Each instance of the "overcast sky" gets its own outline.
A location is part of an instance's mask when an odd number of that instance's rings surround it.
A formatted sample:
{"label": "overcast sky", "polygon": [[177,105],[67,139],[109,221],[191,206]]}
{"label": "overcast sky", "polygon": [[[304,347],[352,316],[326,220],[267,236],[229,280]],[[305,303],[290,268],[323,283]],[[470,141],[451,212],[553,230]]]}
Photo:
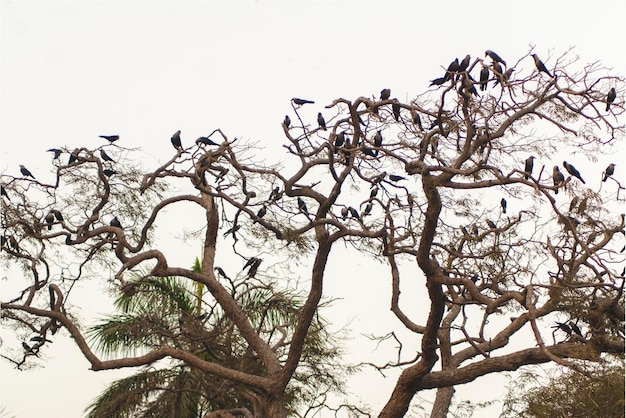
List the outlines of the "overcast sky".
{"label": "overcast sky", "polygon": [[[371,96],[387,86],[402,101],[426,90],[430,80],[441,75],[441,67],[466,54],[483,56],[486,49],[497,51],[504,59],[516,60],[532,47],[550,68],[554,58],[573,47],[583,62],[600,61],[623,76],[626,63],[624,37],[625,5],[624,1],[596,1],[398,2],[173,2],[107,2],[1,1],[1,68],[0,173],[17,175],[21,163],[42,179],[51,178],[49,147],[99,146],[98,134],[120,134],[126,147],[140,147],[149,154],[143,164],[149,168],[171,156],[170,135],[182,129],[183,146],[219,127],[229,136],[254,140],[271,150],[282,142],[282,118],[291,109],[289,101],[294,96],[312,99],[321,107],[340,97]],[[84,406],[121,372],[89,372],[88,365],[71,343],[54,342],[46,368],[17,374],[6,362],[2,362],[1,403],[16,417],[80,417]],[[353,388],[378,411],[387,398],[394,380],[385,382],[372,374],[371,381],[362,378]],[[362,306],[354,307],[353,316],[368,311],[368,304],[376,299],[378,289],[359,287]],[[489,392],[474,382],[475,399],[503,393],[503,389],[490,387]],[[377,272],[357,262],[355,270],[359,277]],[[376,318],[356,320],[356,325],[374,323]],[[85,298],[99,297],[86,287]],[[179,260],[184,266],[189,253],[182,253]],[[498,416],[494,409],[480,417]],[[388,286],[382,283],[380,290],[388,293]]]}

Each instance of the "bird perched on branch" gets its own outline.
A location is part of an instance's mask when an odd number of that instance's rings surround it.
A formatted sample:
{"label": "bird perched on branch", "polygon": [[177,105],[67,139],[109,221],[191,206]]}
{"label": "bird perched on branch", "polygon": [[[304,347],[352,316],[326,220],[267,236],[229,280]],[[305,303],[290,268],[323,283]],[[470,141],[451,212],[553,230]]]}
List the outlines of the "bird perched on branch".
{"label": "bird perched on branch", "polygon": [[206,137],[202,136],[197,139],[196,140],[195,142],[197,145],[202,144],[207,145],[218,146],[219,144]]}
{"label": "bird perched on branch", "polygon": [[457,71],[460,72],[466,71],[466,70],[469,66],[471,57],[470,56],[468,53],[459,64]]}
{"label": "bird perched on branch", "polygon": [[561,172],[560,171],[558,166],[554,166],[553,169],[553,174],[552,179],[553,177],[553,183],[555,187],[555,195],[558,194],[558,187],[565,179],[563,173]]}
{"label": "bird perched on branch", "polygon": [[324,118],[321,112],[318,112],[317,121],[319,126],[322,130],[326,130],[326,123]]}
{"label": "bird perched on branch", "polygon": [[389,176],[389,180],[395,182],[406,179],[405,177],[399,175],[391,174]]}
{"label": "bird perched on branch", "polygon": [[2,196],[6,197],[10,202],[10,199],[4,187],[2,186],[0,186],[1,197]]}
{"label": "bird perched on branch", "polygon": [[557,321],[555,326],[553,326],[550,328],[557,329],[558,329],[568,334],[569,335],[571,335],[572,331],[569,325],[564,323],[559,322]]}
{"label": "bird perched on branch", "polygon": [[491,50],[486,50],[485,52],[485,56],[489,56],[494,62],[501,63],[506,66],[506,62],[496,53]]}
{"label": "bird perched on branch", "polygon": [[23,165],[20,165],[20,170],[21,174],[25,177],[30,177],[34,179],[36,179],[35,178],[31,172]]}
{"label": "bird perched on branch", "polygon": [[569,321],[569,326],[574,333],[581,337],[583,337],[582,333],[580,329],[573,321]]}
{"label": "bird perched on branch", "polygon": [[115,174],[117,174],[120,172],[110,169],[105,169],[104,168],[103,173],[105,176],[110,177]]}
{"label": "bird perched on branch", "polygon": [[316,103],[314,101],[293,97],[295,98],[292,98],[293,103],[299,106],[301,106],[305,104],[312,104]]}
{"label": "bird perched on branch", "polygon": [[291,121],[288,115],[286,115],[283,121],[283,125],[284,124],[286,128],[289,128],[291,123]]}
{"label": "bird perched on branch", "polygon": [[390,99],[391,91],[389,88],[385,88],[381,90],[380,95],[380,99],[381,101]]}
{"label": "bird perched on branch", "polygon": [[489,71],[488,67],[484,66],[483,67],[482,69],[481,69],[479,81],[480,81],[480,89],[481,91],[485,91],[487,89],[487,85],[489,77]]}
{"label": "bird perched on branch", "polygon": [[501,207],[502,209],[502,213],[505,214],[506,214],[507,206],[507,202],[505,198],[502,198],[500,202]]}
{"label": "bird perched on branch", "polygon": [[617,164],[611,163],[605,170],[603,174],[603,178],[602,182],[605,182],[608,178],[614,174],[615,166]]}
{"label": "bird perched on branch", "polygon": [[543,72],[547,74],[548,76],[553,77],[551,73],[549,72],[544,63],[540,60],[536,54],[532,54],[533,59],[536,67],[539,72]]}
{"label": "bird perched on branch", "polygon": [[115,141],[119,140],[120,136],[118,135],[101,135],[98,137],[105,139],[111,143],[115,142]]}
{"label": "bird perched on branch", "polygon": [[309,214],[306,204],[302,198],[298,197],[297,199],[298,209],[302,212],[307,215]]}
{"label": "bird perched on branch", "polygon": [[106,161],[115,162],[102,148],[100,151],[100,155],[103,160]]}
{"label": "bird perched on branch", "polygon": [[115,216],[110,222],[110,226],[115,227],[122,229],[123,229],[121,224],[117,217]]}
{"label": "bird perched on branch", "polygon": [[55,148],[50,148],[52,149],[48,149],[47,152],[54,152],[53,159],[58,160],[60,156],[63,151],[61,149]]}
{"label": "bird perched on branch", "polygon": [[608,92],[606,101],[607,103],[606,107],[606,111],[608,112],[612,103],[615,101],[616,97],[616,91],[614,87],[612,87]]}
{"label": "bird perched on branch", "polygon": [[456,59],[450,63],[447,69],[446,74],[444,77],[446,81],[451,78],[451,75],[457,73],[459,70],[459,62],[458,58],[454,58]]}
{"label": "bird perched on branch", "polygon": [[401,108],[400,104],[396,102],[392,103],[392,111],[395,121],[400,121],[401,113],[400,115]]}
{"label": "bird perched on branch", "polygon": [[47,225],[47,229],[48,231],[52,229],[52,225],[54,222],[55,218],[53,213],[51,212],[49,212],[45,217],[44,219]]}
{"label": "bird perched on branch", "polygon": [[533,162],[535,158],[534,156],[530,156],[529,158],[525,160],[524,179],[528,180],[532,173],[534,162]]}
{"label": "bird perched on branch", "polygon": [[377,147],[381,147],[383,138],[380,130],[378,130],[373,139],[374,146]]}
{"label": "bird perched on branch", "polygon": [[563,164],[564,167],[568,172],[571,176],[575,177],[580,180],[583,184],[586,184],[582,177],[581,176],[579,171],[572,165],[564,161]]}
{"label": "bird perched on branch", "polygon": [[177,150],[181,151],[183,150],[180,134],[181,136],[181,131],[179,130],[175,132],[171,138],[171,142],[172,144]]}
{"label": "bird perched on branch", "polygon": [[449,77],[445,76],[443,77],[442,77],[431,80],[431,82],[430,86],[436,85],[437,86],[443,85],[448,79],[448,78]]}

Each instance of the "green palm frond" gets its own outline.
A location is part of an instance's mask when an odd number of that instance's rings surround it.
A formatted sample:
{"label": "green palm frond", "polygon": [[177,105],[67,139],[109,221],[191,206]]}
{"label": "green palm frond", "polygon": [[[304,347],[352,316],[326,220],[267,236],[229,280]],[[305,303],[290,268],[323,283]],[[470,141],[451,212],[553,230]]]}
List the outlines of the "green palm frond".
{"label": "green palm frond", "polygon": [[166,312],[185,312],[192,313],[195,306],[195,298],[189,287],[189,280],[175,277],[148,277],[141,281],[131,284],[134,288],[132,292],[121,293],[114,303],[116,308],[124,312],[143,312],[152,311],[157,307]]}

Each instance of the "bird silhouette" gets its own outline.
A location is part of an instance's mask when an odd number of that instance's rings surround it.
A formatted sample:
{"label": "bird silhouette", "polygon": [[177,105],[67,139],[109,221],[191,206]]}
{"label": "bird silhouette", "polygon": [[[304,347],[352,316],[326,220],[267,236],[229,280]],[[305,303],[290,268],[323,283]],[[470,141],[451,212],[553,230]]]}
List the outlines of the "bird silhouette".
{"label": "bird silhouette", "polygon": [[572,165],[564,161],[563,164],[564,167],[571,176],[575,177],[580,180],[583,184],[586,184],[582,177],[581,176],[580,172]]}
{"label": "bird silhouette", "polygon": [[614,174],[614,172],[616,164],[612,163],[605,169],[605,170],[603,174],[603,178],[602,182],[605,182],[608,178]]}
{"label": "bird silhouette", "polygon": [[118,218],[116,216],[111,220],[109,225],[113,227],[117,227],[118,228],[123,229],[121,224]]}
{"label": "bird silhouette", "polygon": [[534,162],[532,161],[536,158],[534,156],[530,156],[529,158],[525,160],[524,179],[528,180],[532,174]]}
{"label": "bird silhouette", "polygon": [[469,66],[471,57],[468,53],[459,64],[457,72],[462,72],[465,71]]}
{"label": "bird silhouette", "polygon": [[606,101],[607,103],[606,107],[606,111],[608,112],[612,103],[615,101],[616,97],[616,92],[615,87],[612,87],[608,92]]}
{"label": "bird silhouette", "polygon": [[45,217],[45,219],[44,219],[47,225],[47,230],[51,230],[53,224],[55,219],[54,214],[51,212],[49,212]]}
{"label": "bird silhouette", "polygon": [[431,82],[430,86],[436,85],[437,86],[443,85],[448,79],[448,78],[449,77],[445,76],[443,77],[442,77],[431,80]]}
{"label": "bird silhouette", "polygon": [[580,329],[573,321],[569,321],[569,326],[574,333],[581,337],[583,337],[582,333]]}
{"label": "bird silhouette", "polygon": [[399,175],[391,174],[390,173],[389,178],[390,180],[394,182],[395,182],[406,179],[405,177]]}
{"label": "bird silhouette", "polygon": [[105,176],[110,177],[115,174],[117,174],[120,172],[110,169],[105,169],[104,168],[103,173]]}
{"label": "bird silhouette", "polygon": [[115,162],[102,148],[100,151],[100,155],[103,160],[106,161]]}
{"label": "bird silhouette", "polygon": [[553,183],[555,187],[555,195],[559,193],[558,187],[565,179],[563,173],[560,171],[558,166],[554,166],[553,169],[553,174],[552,179],[553,177]]}
{"label": "bird silhouette", "polygon": [[118,140],[119,140],[120,136],[118,135],[100,135],[99,137],[104,139],[112,143]]}
{"label": "bird silhouette", "polygon": [[34,179],[36,179],[35,178],[31,172],[23,165],[20,165],[20,170],[21,174],[25,177],[30,177]]}
{"label": "bird silhouette", "polygon": [[484,66],[483,67],[482,69],[481,69],[479,81],[480,81],[480,89],[481,91],[485,91],[487,89],[487,85],[489,77],[489,71],[488,67]]}
{"label": "bird silhouette", "polygon": [[181,136],[181,131],[179,130],[175,132],[171,138],[171,142],[173,146],[174,146],[176,150],[181,151],[183,150],[181,139],[180,134]]}
{"label": "bird silhouette", "polygon": [[301,212],[307,215],[309,214],[306,204],[302,198],[298,197],[297,200],[298,207]]}
{"label": "bird silhouette", "polygon": [[317,121],[319,126],[321,129],[326,130],[326,123],[324,118],[321,112],[319,112],[317,117]]}
{"label": "bird silhouette", "polygon": [[505,198],[502,198],[500,202],[501,207],[502,209],[502,213],[505,214],[506,214],[507,206],[507,202]]}
{"label": "bird silhouette", "polygon": [[454,58],[456,59],[450,63],[447,69],[446,74],[444,77],[446,81],[447,80],[451,78],[451,76],[459,71],[459,62],[458,58]]}
{"label": "bird silhouette", "polygon": [[220,145],[218,144],[207,137],[202,136],[197,139],[196,140],[195,142],[197,145],[202,144],[210,146],[216,146]]}
{"label": "bird silhouette", "polygon": [[380,130],[378,130],[373,139],[374,146],[377,147],[381,147],[383,138]]}
{"label": "bird silhouette", "polygon": [[485,56],[489,56],[494,62],[501,63],[506,66],[506,62],[496,53],[491,50],[486,50],[485,52]]}
{"label": "bird silhouette", "polygon": [[54,152],[53,159],[59,159],[60,156],[63,151],[61,149],[55,148],[50,148],[52,149],[48,149],[47,152]]}
{"label": "bird silhouette", "polygon": [[2,196],[6,197],[10,202],[10,199],[4,187],[2,186],[0,186],[1,197]]}
{"label": "bird silhouette", "polygon": [[314,101],[293,97],[295,98],[292,98],[293,103],[299,106],[301,106],[305,104],[312,104],[316,103]]}
{"label": "bird silhouette", "polygon": [[283,121],[283,125],[284,124],[286,128],[289,128],[291,123],[291,121],[288,115],[286,115]]}
{"label": "bird silhouette", "polygon": [[544,63],[540,60],[536,54],[532,54],[533,59],[536,67],[539,72],[543,72],[547,74],[548,76],[553,77],[551,73],[549,72]]}
{"label": "bird silhouette", "polygon": [[387,100],[389,99],[391,94],[391,90],[389,88],[385,88],[381,90],[380,95],[380,100]]}
{"label": "bird silhouette", "polygon": [[399,103],[395,102],[393,103],[392,104],[392,111],[395,121],[400,121],[400,116],[401,107]]}

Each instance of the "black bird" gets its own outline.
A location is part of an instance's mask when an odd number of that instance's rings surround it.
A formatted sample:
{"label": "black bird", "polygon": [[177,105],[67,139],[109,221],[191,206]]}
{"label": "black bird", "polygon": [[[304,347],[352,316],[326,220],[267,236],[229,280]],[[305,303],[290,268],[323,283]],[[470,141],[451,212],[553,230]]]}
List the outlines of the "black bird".
{"label": "black bird", "polygon": [[547,74],[548,76],[553,77],[548,70],[545,65],[538,57],[536,54],[532,54],[531,56],[533,57],[535,64],[536,67],[539,72],[543,72]]}
{"label": "black bird", "polygon": [[20,165],[20,171],[23,176],[28,177],[32,177],[34,180],[35,178],[32,174],[24,165]]}
{"label": "black bird", "polygon": [[110,226],[115,227],[122,229],[122,226],[120,222],[117,217],[114,217],[110,222]]}
{"label": "black bird", "polygon": [[232,227],[225,232],[224,232],[223,236],[225,237],[230,234],[233,234],[234,237],[234,235],[240,228],[240,226],[238,225]]}
{"label": "black bird", "polygon": [[307,207],[303,199],[299,197],[298,196],[297,201],[298,207],[300,211],[307,215],[309,214]]}
{"label": "black bird", "polygon": [[324,118],[321,112],[318,112],[317,120],[319,127],[323,129],[324,130],[326,130],[326,123]]}
{"label": "black bird", "polygon": [[469,74],[465,73],[463,75],[462,73],[463,88],[470,93],[475,95],[476,96],[480,95],[479,94],[474,84],[474,79]]}
{"label": "black bird", "polygon": [[59,159],[60,156],[63,151],[61,149],[55,148],[50,148],[52,149],[48,149],[47,152],[54,152],[53,159]]}
{"label": "black bird", "polygon": [[68,159],[68,165],[71,164],[79,159],[80,149],[77,148],[72,151]]}
{"label": "black bird", "polygon": [[472,228],[472,231],[475,236],[478,236],[479,234],[479,230],[477,225],[475,223]]}
{"label": "black bird", "polygon": [[571,212],[575,209],[579,202],[579,198],[578,196],[574,196],[570,203],[569,210],[569,212]]}
{"label": "black bird", "polygon": [[53,214],[57,221],[62,222],[64,221],[64,219],[60,211],[56,209],[52,209],[51,212]]}
{"label": "black bird", "polygon": [[380,93],[380,99],[381,101],[390,99],[391,91],[389,88],[384,88],[386,89],[382,89]]}
{"label": "black bird", "polygon": [[493,70],[496,80],[492,86],[496,86],[499,82],[503,84],[504,78],[504,74],[503,69],[499,62],[494,62],[493,65]]}
{"label": "black bird", "polygon": [[359,220],[360,220],[360,217],[357,210],[356,209],[352,207],[348,207],[348,211],[349,211],[351,216],[356,219]]}
{"label": "black bird", "polygon": [[107,140],[112,143],[120,139],[119,135],[100,135],[99,137]]}
{"label": "black bird", "polygon": [[361,215],[362,219],[363,218],[371,213],[372,207],[373,209],[373,205],[371,202],[367,204]]}
{"label": "black bird", "polygon": [[524,179],[528,180],[529,178],[532,174],[534,162],[532,161],[536,158],[534,156],[530,156],[529,158],[525,160]]}
{"label": "black bird", "polygon": [[507,69],[503,76],[504,80],[505,81],[509,81],[512,75],[512,74],[515,70],[514,68],[511,68]]}
{"label": "black bird", "polygon": [[288,127],[289,129],[291,122],[291,121],[288,115],[286,115],[284,119],[283,123],[287,129]]}
{"label": "black bird", "polygon": [[1,195],[5,197],[10,201],[10,199],[4,187],[2,186],[0,186],[0,189]]}
{"label": "black bird", "polygon": [[218,146],[219,144],[206,137],[202,136],[197,139],[196,139],[195,143],[198,145],[199,144],[209,145]]}
{"label": "black bird", "polygon": [[399,103],[394,102],[392,105],[392,111],[394,118],[396,121],[400,121],[400,114],[401,108]]}
{"label": "black bird", "polygon": [[374,146],[377,147],[381,147],[383,138],[380,130],[378,130],[373,139]]}
{"label": "black bird", "polygon": [[394,182],[395,182],[406,179],[405,177],[399,175],[391,174],[390,173],[389,178],[390,180]]}
{"label": "black bird", "polygon": [[469,66],[471,57],[468,53],[459,64],[457,72],[462,72],[465,71]]}
{"label": "black bird", "polygon": [[563,165],[570,175],[577,178],[578,179],[584,184],[586,184],[584,180],[582,178],[578,170],[572,165],[565,161],[564,160]]}
{"label": "black bird", "polygon": [[569,325],[557,321],[555,326],[553,326],[550,328],[559,329],[569,335],[571,335],[572,331]]}
{"label": "black bird", "polygon": [[447,75],[446,77],[442,77],[431,80],[431,82],[430,86],[436,85],[437,86],[443,85],[448,79]]}
{"label": "black bird", "polygon": [[337,148],[341,147],[345,142],[345,135],[346,131],[343,131],[336,135],[334,143],[334,147]]}
{"label": "black bird", "polygon": [[608,92],[606,101],[607,103],[606,107],[606,111],[608,112],[612,103],[615,101],[616,97],[616,91],[614,87],[612,87]]}
{"label": "black bird", "polygon": [[488,67],[483,66],[480,73],[480,90],[484,92],[487,88],[487,84],[489,77],[489,71]]}
{"label": "black bird", "polygon": [[563,173],[561,172],[560,171],[558,166],[554,166],[553,169],[553,183],[555,187],[555,195],[558,194],[558,187],[565,179]]}
{"label": "black bird", "polygon": [[22,342],[22,346],[26,352],[32,354],[36,354],[34,350],[25,342]]}
{"label": "black bird", "polygon": [[215,268],[214,266],[214,270],[217,271],[218,274],[228,280],[230,280],[230,278],[229,278],[221,267],[216,266]]}
{"label": "black bird", "polygon": [[507,202],[505,198],[502,198],[500,202],[501,207],[502,209],[502,213],[505,214],[506,214],[507,206]]}
{"label": "black bird", "polygon": [[262,206],[258,211],[256,216],[259,218],[260,218],[264,217],[267,211],[267,210],[266,206]]}
{"label": "black bird", "polygon": [[282,197],[282,193],[280,190],[279,186],[276,186],[271,192],[268,200],[271,201],[278,201]]}
{"label": "black bird", "polygon": [[171,138],[171,142],[172,144],[177,150],[181,151],[183,150],[180,134],[181,136],[181,131],[179,130],[175,132]]}
{"label": "black bird", "polygon": [[373,186],[373,187],[370,192],[370,197],[368,198],[372,199],[376,196],[379,190],[378,186]]}
{"label": "black bird", "polygon": [[501,63],[506,66],[506,62],[496,53],[491,50],[486,50],[485,52],[485,56],[489,56],[494,62],[495,63]]}
{"label": "black bird", "polygon": [[293,97],[295,98],[292,98],[293,103],[300,106],[306,104],[312,104],[316,103],[314,101]]}
{"label": "black bird", "polygon": [[477,283],[478,279],[479,281],[479,276],[476,274],[474,274],[471,278],[470,280],[474,283]]}
{"label": "black bird", "polygon": [[458,58],[454,58],[456,59],[450,63],[447,69],[446,74],[444,78],[446,80],[450,79],[451,75],[451,74],[456,73],[459,71],[459,63]]}
{"label": "black bird", "polygon": [[420,130],[423,130],[421,119],[421,118],[418,112],[412,109],[411,110],[411,116],[412,122],[418,126]]}
{"label": "black bird", "polygon": [[569,326],[574,333],[581,337],[583,337],[582,333],[580,329],[574,322],[570,321],[569,322]]}
{"label": "black bird", "polygon": [[602,182],[605,182],[608,178],[614,174],[615,166],[617,164],[611,163],[605,170],[603,174],[603,178]]}
{"label": "black bird", "polygon": [[347,218],[349,211],[347,207],[343,207],[341,210],[342,219],[345,220]]}
{"label": "black bird", "polygon": [[105,161],[115,162],[102,148],[100,151],[101,158]]}
{"label": "black bird", "polygon": [[363,151],[363,153],[372,157],[377,157],[378,155],[378,151],[368,147],[364,147],[362,151]]}
{"label": "black bird", "polygon": [[497,226],[492,220],[488,219],[487,218],[486,222],[490,228],[491,229],[497,229]]}
{"label": "black bird", "polygon": [[242,270],[243,272],[246,268],[251,267],[256,264],[260,265],[260,264],[262,260],[258,258],[254,257],[249,258],[243,267]]}
{"label": "black bird", "polygon": [[104,169],[103,172],[104,175],[108,177],[109,177],[115,174],[116,174],[120,173],[116,171],[111,169]]}
{"label": "black bird", "polygon": [[45,220],[45,221],[47,225],[47,229],[50,230],[51,230],[53,224],[55,219],[54,214],[51,212],[50,212],[46,215]]}

